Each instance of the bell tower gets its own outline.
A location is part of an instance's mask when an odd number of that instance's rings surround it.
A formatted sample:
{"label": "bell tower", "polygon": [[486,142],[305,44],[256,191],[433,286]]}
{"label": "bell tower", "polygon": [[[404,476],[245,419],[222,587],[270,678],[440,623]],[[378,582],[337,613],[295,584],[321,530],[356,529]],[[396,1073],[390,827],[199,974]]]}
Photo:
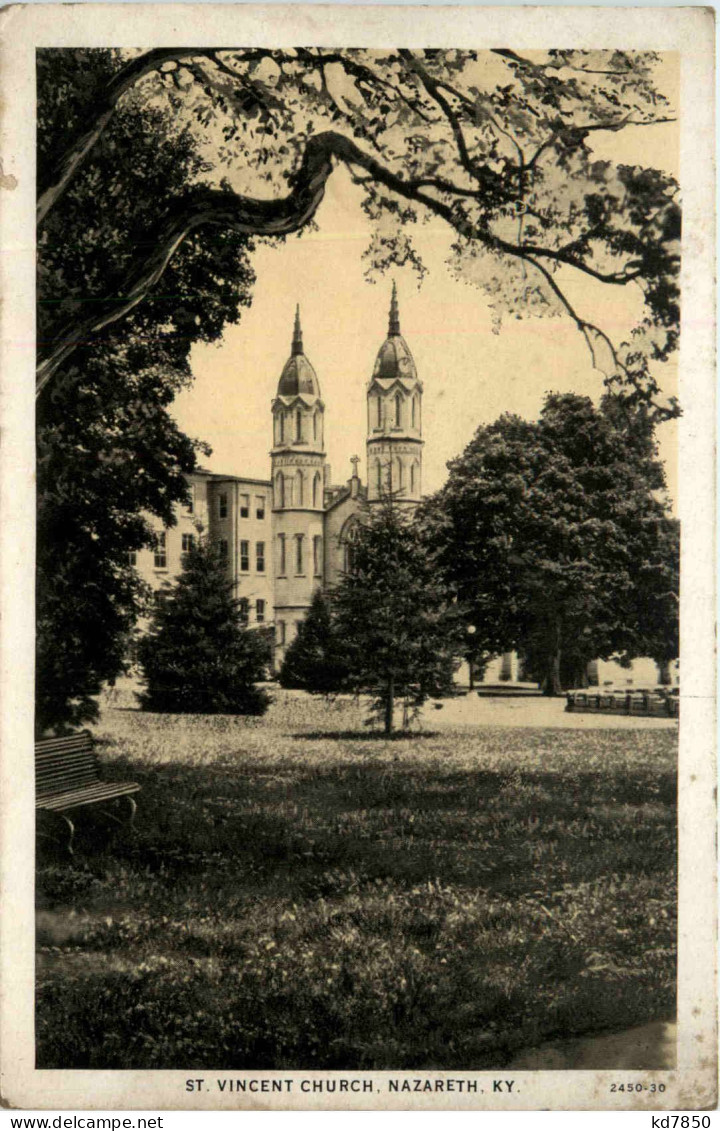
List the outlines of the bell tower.
{"label": "bell tower", "polygon": [[390,495],[397,501],[415,504],[420,500],[422,487],[422,402],[423,386],[418,377],[413,357],[401,333],[396,285],[393,283],[389,317],[388,335],[377,356],[373,373],[367,388],[367,446],[368,501],[373,504]]}
{"label": "bell tower", "polygon": [[299,305],[296,312],[290,356],[283,369],[271,408],[273,421],[273,446],[271,452],[273,499],[273,557],[275,580],[276,663],[280,662],[310,604],[314,590],[324,582],[323,526],[325,463],[324,432],[324,406],[316,373],[304,352]]}

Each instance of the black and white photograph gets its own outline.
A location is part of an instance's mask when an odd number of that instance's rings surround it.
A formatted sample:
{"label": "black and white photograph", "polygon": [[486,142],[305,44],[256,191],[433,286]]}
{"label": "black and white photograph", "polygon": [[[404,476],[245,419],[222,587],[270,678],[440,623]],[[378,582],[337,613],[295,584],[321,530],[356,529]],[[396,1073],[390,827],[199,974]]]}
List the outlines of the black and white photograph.
{"label": "black and white photograph", "polygon": [[6,1102],[12,1107],[219,1109],[707,1108],[716,1102],[714,812],[712,132],[712,14],[704,9],[372,9],[44,5],[4,10],[0,46],[18,114],[3,106],[1,167],[5,533],[2,548],[4,774],[14,790],[3,811],[6,907],[3,1009]]}

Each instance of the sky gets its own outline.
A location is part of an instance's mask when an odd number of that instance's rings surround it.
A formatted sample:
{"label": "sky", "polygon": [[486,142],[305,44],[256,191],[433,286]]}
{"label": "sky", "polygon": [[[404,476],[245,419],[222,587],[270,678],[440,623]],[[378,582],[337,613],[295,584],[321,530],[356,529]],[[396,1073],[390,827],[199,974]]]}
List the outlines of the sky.
{"label": "sky", "polygon": [[[175,401],[175,417],[187,434],[210,443],[214,454],[201,460],[204,467],[222,473],[268,479],[271,438],[271,402],[290,350],[295,306],[300,303],[305,352],[317,372],[325,408],[326,447],[334,483],[343,483],[351,474],[350,458],[357,453],[364,482],[366,425],[365,394],[376,356],[386,336],[392,278],[398,285],[401,329],[423,382],[423,492],[435,492],[445,481],[447,461],[460,454],[479,427],[507,411],[529,418],[537,417],[546,391],[574,391],[598,399],[603,393],[603,375],[593,368],[587,345],[570,318],[509,317],[495,334],[487,297],[480,290],[454,277],[446,264],[452,241],[451,231],[439,218],[415,227],[414,240],[428,271],[421,286],[410,268],[396,269],[375,283],[367,282],[363,257],[371,232],[360,206],[361,194],[343,167],[332,174],[313,230],[289,238],[280,246],[260,245],[252,258],[257,277],[251,309],[243,311],[239,325],[227,327],[221,343],[194,346],[191,361],[195,383]],[[573,305],[619,342],[625,338],[641,313],[640,292],[572,278],[570,272],[561,280]],[[676,125],[668,124],[597,137],[596,155],[634,163],[653,164],[677,175],[678,141]],[[665,462],[671,498],[676,498],[676,424],[660,429],[660,452]],[[662,382],[665,393],[674,393],[675,365],[665,365]]]}

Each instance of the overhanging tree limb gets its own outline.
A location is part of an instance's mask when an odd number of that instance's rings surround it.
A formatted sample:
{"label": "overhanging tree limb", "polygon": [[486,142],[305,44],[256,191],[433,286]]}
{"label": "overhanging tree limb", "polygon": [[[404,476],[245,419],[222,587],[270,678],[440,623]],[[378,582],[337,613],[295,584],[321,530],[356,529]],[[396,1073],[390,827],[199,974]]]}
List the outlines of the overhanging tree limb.
{"label": "overhanging tree limb", "polygon": [[[453,204],[424,192],[427,178],[408,180],[386,168],[378,159],[360,149],[354,141],[334,131],[326,131],[308,140],[299,170],[292,177],[292,190],[286,197],[269,200],[256,199],[228,191],[198,188],[183,198],[142,242],[150,250],[129,274],[122,296],[112,296],[93,304],[93,311],[85,316],[81,313],[54,336],[51,342],[40,344],[36,388],[38,396],[62,363],[90,336],[130,312],[160,278],[175,252],[189,234],[200,227],[213,225],[255,236],[282,236],[298,230],[313,218],[323,198],[325,186],[333,168],[333,158],[362,168],[371,178],[409,201],[421,204],[443,219],[468,240],[480,242],[488,248],[533,263],[540,257],[570,266],[606,283],[624,285],[637,275],[633,273],[602,273],[566,251],[537,246],[513,244],[498,237],[459,214]],[[437,186],[449,195],[453,187],[446,182]]]}

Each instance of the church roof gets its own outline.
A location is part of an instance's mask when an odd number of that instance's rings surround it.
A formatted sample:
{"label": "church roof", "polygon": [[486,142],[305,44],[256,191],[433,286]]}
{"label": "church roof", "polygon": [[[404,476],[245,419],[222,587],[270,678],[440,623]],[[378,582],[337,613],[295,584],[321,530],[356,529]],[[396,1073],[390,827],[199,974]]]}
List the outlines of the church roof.
{"label": "church roof", "polygon": [[393,281],[393,286],[389,319],[388,336],[378,352],[373,373],[374,378],[384,380],[393,380],[398,378],[413,380],[417,380],[417,373],[413,357],[407,344],[400,333],[399,316],[396,285]]}
{"label": "church roof", "polygon": [[301,394],[319,397],[320,393],[318,378],[313,367],[304,354],[299,309],[299,304],[296,313],[291,355],[283,368],[278,387],[278,396],[291,397]]}

